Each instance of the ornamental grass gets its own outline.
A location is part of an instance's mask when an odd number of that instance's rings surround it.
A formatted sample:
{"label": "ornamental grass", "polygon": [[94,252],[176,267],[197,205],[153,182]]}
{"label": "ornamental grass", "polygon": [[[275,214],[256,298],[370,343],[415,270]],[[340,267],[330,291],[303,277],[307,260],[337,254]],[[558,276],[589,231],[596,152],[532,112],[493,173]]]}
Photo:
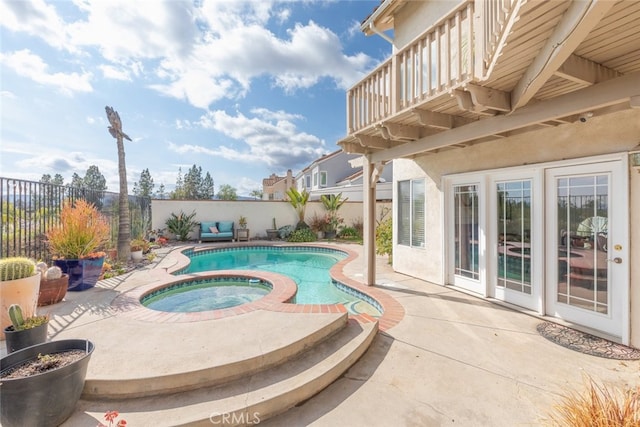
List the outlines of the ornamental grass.
{"label": "ornamental grass", "polygon": [[549,417],[549,425],[559,427],[640,427],[640,386],[623,389],[609,388],[597,384],[589,377],[585,390],[581,393],[575,392],[565,395],[561,403],[555,406],[555,411]]}
{"label": "ornamental grass", "polygon": [[46,233],[49,250],[54,257],[62,259],[80,259],[87,258],[101,249],[108,243],[110,235],[110,226],[108,221],[98,210],[94,205],[84,200],[78,200],[73,203],[67,199],[63,204],[59,218],[59,223]]}

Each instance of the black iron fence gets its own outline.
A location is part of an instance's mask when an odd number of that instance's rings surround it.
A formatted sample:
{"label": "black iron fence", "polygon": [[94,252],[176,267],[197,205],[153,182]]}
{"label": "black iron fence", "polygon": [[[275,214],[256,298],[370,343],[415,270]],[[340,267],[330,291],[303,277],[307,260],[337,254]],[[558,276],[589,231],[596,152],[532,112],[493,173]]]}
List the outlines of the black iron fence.
{"label": "black iron fence", "polygon": [[[58,214],[65,199],[75,200],[83,199],[94,204],[109,221],[111,226],[110,248],[117,247],[119,194],[110,192],[94,191],[83,188],[56,185],[52,184],[0,177],[0,212],[1,216],[0,249],[0,258],[11,256],[25,256],[50,262],[51,258],[46,244],[45,233],[58,222]],[[132,237],[143,237],[151,226],[151,199],[128,195]]]}

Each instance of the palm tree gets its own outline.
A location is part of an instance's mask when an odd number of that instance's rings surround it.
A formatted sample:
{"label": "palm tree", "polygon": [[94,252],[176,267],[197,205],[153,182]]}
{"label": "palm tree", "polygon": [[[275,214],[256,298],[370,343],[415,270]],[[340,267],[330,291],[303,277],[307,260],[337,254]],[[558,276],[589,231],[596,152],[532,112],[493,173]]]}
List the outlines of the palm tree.
{"label": "palm tree", "polygon": [[299,217],[299,221],[296,226],[296,230],[303,228],[309,228],[307,224],[304,222],[306,205],[308,201],[310,194],[304,189],[301,193],[294,187],[290,187],[286,192],[288,199],[289,203],[293,206],[297,213]]}
{"label": "palm tree", "polygon": [[123,138],[131,142],[131,138],[126,134],[122,132],[122,124],[118,113],[107,105],[105,108],[108,119],[111,126],[108,129],[110,134],[116,139],[118,154],[119,178],[119,222],[117,248],[118,260],[125,262],[129,259],[130,253],[130,246],[131,230],[128,200],[128,193]]}

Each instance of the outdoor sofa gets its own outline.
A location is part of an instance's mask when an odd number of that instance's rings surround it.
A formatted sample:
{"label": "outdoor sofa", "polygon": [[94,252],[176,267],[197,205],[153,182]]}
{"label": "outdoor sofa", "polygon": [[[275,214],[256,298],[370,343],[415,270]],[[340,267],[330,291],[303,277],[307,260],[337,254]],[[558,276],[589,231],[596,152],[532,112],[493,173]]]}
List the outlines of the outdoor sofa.
{"label": "outdoor sofa", "polygon": [[224,240],[233,241],[234,239],[234,221],[202,221],[199,226],[199,235],[198,239],[201,243],[205,241],[226,241]]}

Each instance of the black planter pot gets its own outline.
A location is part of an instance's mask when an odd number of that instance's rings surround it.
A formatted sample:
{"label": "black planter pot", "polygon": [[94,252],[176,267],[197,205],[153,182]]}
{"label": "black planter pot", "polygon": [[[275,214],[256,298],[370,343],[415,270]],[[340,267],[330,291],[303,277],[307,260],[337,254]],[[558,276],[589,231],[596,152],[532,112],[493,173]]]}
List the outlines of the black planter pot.
{"label": "black planter pot", "polygon": [[44,343],[46,340],[48,328],[48,322],[33,328],[17,331],[14,330],[13,326],[9,326],[4,329],[7,352],[11,353],[33,345]]}
{"label": "black planter pot", "polygon": [[83,389],[88,365],[94,346],[89,340],[71,339],[49,342],[29,347],[10,354],[0,360],[0,372],[31,359],[37,358],[38,354],[51,354],[71,350],[82,350],[87,352],[84,357],[66,366],[28,377],[15,379],[2,379],[0,398],[0,421],[4,427],[18,426],[23,427],[39,427],[58,426],[71,416],[80,397]]}

